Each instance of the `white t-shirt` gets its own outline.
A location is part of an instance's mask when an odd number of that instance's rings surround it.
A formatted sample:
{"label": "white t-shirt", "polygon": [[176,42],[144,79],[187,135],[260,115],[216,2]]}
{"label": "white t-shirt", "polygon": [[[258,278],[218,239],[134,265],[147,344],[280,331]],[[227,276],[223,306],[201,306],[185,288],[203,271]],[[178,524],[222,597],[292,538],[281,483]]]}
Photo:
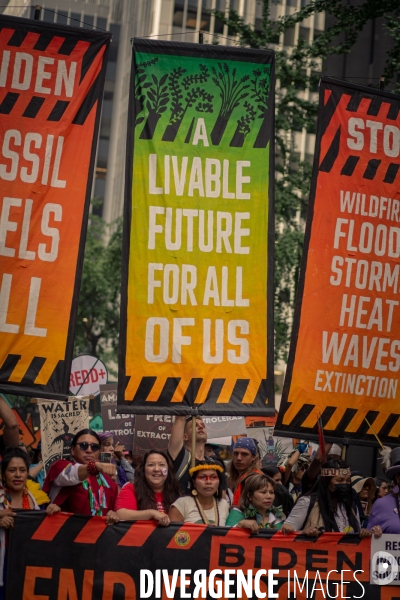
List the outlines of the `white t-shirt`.
{"label": "white t-shirt", "polygon": [[[198,523],[203,524],[203,520],[196,504],[195,499],[191,496],[184,496],[177,499],[172,505],[176,507],[183,516],[185,523]],[[219,524],[221,526],[225,525],[229,512],[229,506],[225,499],[218,500]],[[214,524],[215,516],[214,508],[203,510],[210,524]]]}

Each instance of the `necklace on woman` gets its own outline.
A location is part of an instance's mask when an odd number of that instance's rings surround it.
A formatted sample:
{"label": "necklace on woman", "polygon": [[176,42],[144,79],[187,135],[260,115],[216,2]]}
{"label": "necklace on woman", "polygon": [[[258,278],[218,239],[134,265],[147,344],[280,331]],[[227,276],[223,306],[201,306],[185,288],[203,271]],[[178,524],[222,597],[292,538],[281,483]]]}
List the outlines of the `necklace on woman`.
{"label": "necklace on woman", "polygon": [[[28,491],[26,487],[23,488],[22,505],[22,509],[26,510],[30,510],[31,508],[29,498]],[[4,486],[5,497],[3,502],[5,507],[8,508],[6,507],[12,508],[12,499],[8,489]]]}
{"label": "necklace on woman", "polygon": [[[198,500],[196,496],[195,495],[194,499],[199,513],[205,525],[209,525],[211,524],[205,513],[205,512],[201,504]],[[219,525],[219,511],[218,504],[215,498],[213,497],[214,519],[214,525]]]}

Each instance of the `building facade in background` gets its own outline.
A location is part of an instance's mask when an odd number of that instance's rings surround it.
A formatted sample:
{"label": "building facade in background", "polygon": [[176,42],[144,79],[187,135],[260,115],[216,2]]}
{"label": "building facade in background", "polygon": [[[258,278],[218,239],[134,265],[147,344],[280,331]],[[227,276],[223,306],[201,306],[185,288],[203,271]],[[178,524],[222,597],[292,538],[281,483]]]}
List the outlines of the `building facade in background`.
{"label": "building facade in background", "polygon": [[[110,223],[122,215],[124,189],[125,153],[129,84],[131,63],[131,38],[145,36],[169,40],[198,42],[200,29],[204,32],[204,43],[216,43],[226,45],[235,45],[237,40],[228,29],[212,13],[213,8],[226,14],[230,8],[236,10],[246,22],[254,25],[256,29],[261,27],[262,11],[261,3],[256,0],[46,0],[41,6],[40,18],[45,21],[82,27],[106,29],[111,31],[113,35],[107,71],[93,190],[93,195],[97,200],[93,211]],[[299,35],[310,37],[318,34],[324,28],[324,15],[309,18],[307,22],[295,28],[277,40],[277,45],[291,46],[296,43]],[[314,135],[301,131],[295,133],[296,149],[301,159],[313,156]],[[35,9],[28,0],[18,0],[18,5],[11,0],[4,13],[33,19]],[[272,19],[295,11],[300,0],[283,0],[271,6]]]}
{"label": "building facade in background", "polygon": [[[131,62],[131,38],[144,36],[160,39],[193,42],[198,43],[200,30],[204,31],[204,43],[216,43],[226,45],[235,45],[237,40],[228,27],[216,18],[212,11],[217,10],[226,14],[231,9],[236,10],[246,23],[253,24],[256,30],[261,28],[262,18],[262,3],[258,0],[47,0],[41,6],[41,20],[81,27],[108,29],[113,35],[107,71],[93,191],[93,195],[98,200],[93,211],[101,216],[110,224],[122,214],[124,192],[125,152],[129,86]],[[325,74],[365,85],[376,83],[382,73],[389,41],[382,28],[382,23],[378,20],[369,24],[360,35],[358,42],[350,55],[330,58],[320,68]],[[307,41],[313,41],[325,28],[325,15],[321,13],[310,17],[276,39],[275,48],[289,48],[295,45],[300,35]],[[304,130],[292,131],[294,152],[298,159],[312,162],[315,142],[315,135]],[[292,13],[305,4],[306,0],[278,0],[270,6],[272,20]],[[32,18],[35,10],[29,0],[18,0],[16,4],[11,0],[3,13]],[[298,91],[306,99],[316,100],[318,89]]]}

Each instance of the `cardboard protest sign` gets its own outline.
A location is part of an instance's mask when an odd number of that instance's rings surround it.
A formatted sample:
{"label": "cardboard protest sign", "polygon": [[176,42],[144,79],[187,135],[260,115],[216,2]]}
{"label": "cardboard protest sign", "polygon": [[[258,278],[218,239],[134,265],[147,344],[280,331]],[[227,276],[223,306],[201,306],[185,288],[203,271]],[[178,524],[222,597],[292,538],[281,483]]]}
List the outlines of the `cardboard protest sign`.
{"label": "cardboard protest sign", "polygon": [[221,437],[230,436],[238,434],[246,434],[246,425],[244,417],[226,416],[203,416],[203,420],[206,426],[207,436],[208,440]]}
{"label": "cardboard protest sign", "polygon": [[377,443],[365,417],[383,443],[397,443],[400,432],[400,307],[399,292],[400,222],[399,171],[400,137],[400,96],[347,83],[323,78],[320,88],[320,104],[312,186],[306,231],[304,254],[288,366],[276,430],[283,435],[306,438],[317,435],[317,419],[320,414],[326,439],[347,438],[369,443]]}
{"label": "cardboard protest sign", "polygon": [[99,122],[110,34],[101,32],[0,15],[0,186],[0,390],[10,393],[65,400],[68,392],[76,316]]}
{"label": "cardboard protest sign", "polygon": [[168,446],[168,442],[171,434],[174,417],[170,415],[136,415],[135,422],[134,453],[137,454],[143,454],[152,449],[157,449],[166,452]]}
{"label": "cardboard protest sign", "polygon": [[126,451],[131,451],[133,447],[135,428],[135,417],[130,414],[117,414],[117,383],[100,385],[100,397],[102,417],[102,427],[103,431],[109,431],[113,432],[115,438],[114,443],[118,441],[125,446]]}
{"label": "cardboard protest sign", "polygon": [[194,405],[200,415],[274,413],[273,355],[273,262],[274,240],[273,193],[274,52],[263,50],[157,41],[137,38],[133,40],[133,58],[127,152],[125,217],[118,401],[121,412],[187,414]]}
{"label": "cardboard protest sign", "polygon": [[40,418],[41,439],[42,447],[42,454],[45,473],[55,461],[62,458],[67,459],[70,457],[70,452],[71,442],[75,434],[80,430],[88,427],[89,419],[89,399],[84,397],[76,398],[72,397],[67,401],[49,401],[38,399],[38,403]]}

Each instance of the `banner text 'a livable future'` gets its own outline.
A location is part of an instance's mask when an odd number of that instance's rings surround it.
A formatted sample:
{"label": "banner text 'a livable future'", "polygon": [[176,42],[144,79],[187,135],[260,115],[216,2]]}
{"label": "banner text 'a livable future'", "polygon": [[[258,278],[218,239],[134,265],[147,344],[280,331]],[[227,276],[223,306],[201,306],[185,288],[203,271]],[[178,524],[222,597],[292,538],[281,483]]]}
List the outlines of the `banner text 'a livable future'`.
{"label": "banner text 'a livable future'", "polygon": [[274,54],[269,51],[135,39],[133,45],[133,64],[128,148],[121,320],[119,390],[120,411],[172,413],[187,412],[194,406],[202,414],[252,414],[274,410],[272,308],[273,296],[273,197]]}

